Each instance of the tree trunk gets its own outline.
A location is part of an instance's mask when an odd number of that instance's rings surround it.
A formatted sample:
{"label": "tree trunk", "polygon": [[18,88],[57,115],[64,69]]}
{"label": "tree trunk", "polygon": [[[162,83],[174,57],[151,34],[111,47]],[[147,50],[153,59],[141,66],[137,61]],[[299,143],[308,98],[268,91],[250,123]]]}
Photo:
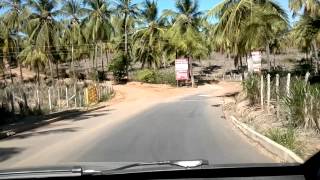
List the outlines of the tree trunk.
{"label": "tree trunk", "polygon": [[312,44],[315,57],[316,65],[316,73],[318,73],[319,67],[319,63],[318,50],[316,40],[314,40],[316,39],[312,40]]}
{"label": "tree trunk", "polygon": [[268,69],[270,72],[271,68],[271,64],[270,53],[270,48],[269,41],[266,46],[266,52],[268,65]]}
{"label": "tree trunk", "polygon": [[20,80],[23,84],[23,79],[22,66],[19,60],[17,59],[20,73]]}
{"label": "tree trunk", "polygon": [[106,53],[106,60],[107,62],[106,63],[108,67],[109,64],[109,50],[107,48]]}
{"label": "tree trunk", "polygon": [[71,64],[72,62],[71,66],[72,64],[73,79],[75,80],[76,78],[75,71],[74,56],[74,46],[72,42],[71,58]]}
{"label": "tree trunk", "polygon": [[95,71],[99,70],[98,69],[98,65],[97,54],[97,44],[95,44],[95,54],[94,52],[95,56],[94,54],[95,62]]}
{"label": "tree trunk", "polygon": [[127,57],[128,53],[128,41],[127,26],[127,15],[126,13],[124,18],[125,24],[125,28],[124,26],[125,30],[125,54]]}
{"label": "tree trunk", "polygon": [[40,69],[39,71],[39,65],[37,65],[37,79],[39,87],[40,85],[40,71],[39,73]]}
{"label": "tree trunk", "polygon": [[[103,51],[103,44],[101,44],[100,54],[102,69],[102,73],[103,75],[104,76],[104,64]],[[103,76],[103,79],[105,78]]]}
{"label": "tree trunk", "polygon": [[51,80],[53,80],[53,72],[52,63],[50,59],[49,61],[49,66],[50,72]]}
{"label": "tree trunk", "polygon": [[195,87],[195,83],[193,73],[193,71],[192,60],[193,59],[188,57],[189,64],[190,68],[189,72],[190,72],[191,79],[192,87]]}
{"label": "tree trunk", "polygon": [[276,66],[276,56],[274,52],[273,53],[273,66],[274,70]]}
{"label": "tree trunk", "polygon": [[56,70],[57,78],[59,81],[59,65],[58,60],[56,64]]}

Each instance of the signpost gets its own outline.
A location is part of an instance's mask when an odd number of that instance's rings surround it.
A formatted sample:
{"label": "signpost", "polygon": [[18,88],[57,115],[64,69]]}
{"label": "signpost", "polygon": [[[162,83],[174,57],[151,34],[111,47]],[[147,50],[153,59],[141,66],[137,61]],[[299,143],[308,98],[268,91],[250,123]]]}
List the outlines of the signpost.
{"label": "signpost", "polygon": [[175,67],[176,77],[177,84],[178,86],[178,82],[182,80],[189,80],[188,71],[189,73],[189,67],[188,60],[186,59],[176,59],[175,63]]}

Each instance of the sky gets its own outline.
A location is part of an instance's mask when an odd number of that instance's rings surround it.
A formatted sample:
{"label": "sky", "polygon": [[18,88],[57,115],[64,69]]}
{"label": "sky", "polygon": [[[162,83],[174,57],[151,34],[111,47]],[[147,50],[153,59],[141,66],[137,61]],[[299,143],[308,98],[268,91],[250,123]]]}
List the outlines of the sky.
{"label": "sky", "polygon": [[[203,11],[208,10],[212,8],[220,2],[222,1],[220,0],[199,0],[200,10]],[[165,9],[174,9],[175,5],[174,7],[175,0],[157,0],[160,12],[160,13]],[[291,14],[288,7],[288,0],[276,0],[285,10],[286,8],[288,15],[289,13],[290,21],[292,22]],[[133,2],[138,3],[144,2],[144,0],[133,0]],[[1,15],[1,11],[0,9],[0,13]]]}

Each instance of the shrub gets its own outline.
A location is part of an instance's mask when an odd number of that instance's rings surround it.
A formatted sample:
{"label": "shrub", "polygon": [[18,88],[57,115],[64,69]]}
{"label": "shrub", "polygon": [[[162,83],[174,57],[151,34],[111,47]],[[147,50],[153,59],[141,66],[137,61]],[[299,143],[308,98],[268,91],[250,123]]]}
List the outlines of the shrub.
{"label": "shrub", "polygon": [[139,70],[136,74],[136,80],[141,82],[150,83],[155,83],[156,81],[156,72],[152,70],[148,69],[142,69],[144,70]]}
{"label": "shrub", "polygon": [[296,127],[304,125],[306,116],[305,112],[306,88],[305,82],[303,80],[295,79],[291,84],[290,90],[290,94],[289,96],[285,96],[281,99],[283,99],[283,104],[285,108],[285,112],[289,113],[288,114],[287,116],[289,121],[290,126]]}
{"label": "shrub", "polygon": [[290,128],[283,130],[276,128],[275,129],[271,129],[267,132],[266,136],[273,140],[274,141],[282,145],[287,148],[292,150],[298,154],[301,154],[300,142],[296,140],[294,128]]}
{"label": "shrub", "polygon": [[176,80],[175,73],[174,69],[164,69],[158,70],[142,69],[144,70],[140,70],[134,73],[133,74],[133,80],[141,82],[157,84],[165,84],[174,85],[176,84]]}
{"label": "shrub", "polygon": [[156,82],[154,83],[161,84],[165,84],[174,85],[172,86],[176,85],[176,75],[174,69],[163,69],[165,70],[160,70],[156,72]]}
{"label": "shrub", "polygon": [[260,80],[259,82],[259,77],[256,75],[250,74],[246,80],[242,82],[242,85],[247,97],[249,100],[251,105],[255,104],[259,102],[259,92],[260,92],[259,88]]}
{"label": "shrub", "polygon": [[113,59],[111,64],[109,64],[108,68],[109,72],[110,70],[113,74],[114,79],[116,82],[120,82],[125,79],[127,72],[126,74],[127,62],[126,58],[123,54],[119,54]]}

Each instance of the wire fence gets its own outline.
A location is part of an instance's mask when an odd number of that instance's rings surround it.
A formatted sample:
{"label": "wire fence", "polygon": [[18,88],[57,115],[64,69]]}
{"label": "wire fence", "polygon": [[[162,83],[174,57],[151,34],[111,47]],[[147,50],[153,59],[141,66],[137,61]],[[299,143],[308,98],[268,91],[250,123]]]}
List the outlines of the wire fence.
{"label": "wire fence", "polygon": [[0,89],[0,99],[1,107],[2,111],[6,111],[15,114],[25,115],[31,112],[40,111],[45,114],[86,107],[108,99],[113,95],[114,91],[112,86],[110,82],[97,83],[93,83],[79,82],[69,84],[64,82],[58,81],[50,85],[42,84],[40,85],[32,83],[18,84],[12,84],[8,85],[4,88]]}

